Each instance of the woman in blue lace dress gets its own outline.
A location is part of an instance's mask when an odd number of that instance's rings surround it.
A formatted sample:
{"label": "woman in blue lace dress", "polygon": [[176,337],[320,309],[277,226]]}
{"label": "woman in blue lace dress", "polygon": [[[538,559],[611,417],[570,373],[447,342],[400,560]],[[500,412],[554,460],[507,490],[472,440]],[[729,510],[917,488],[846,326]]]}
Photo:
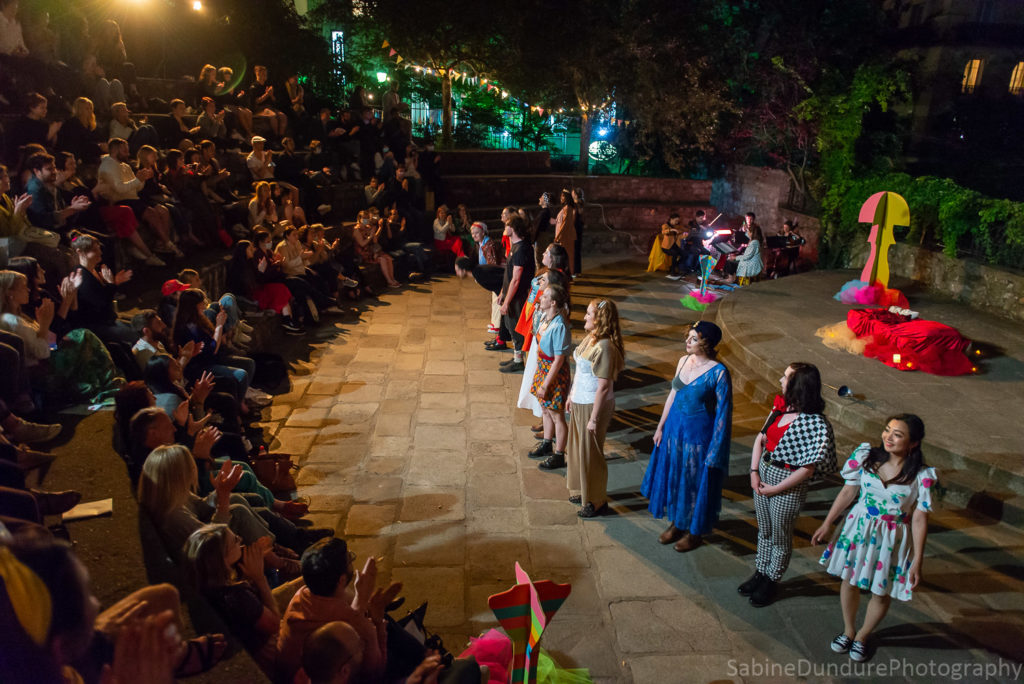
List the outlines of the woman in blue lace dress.
{"label": "woman in blue lace dress", "polygon": [[690,330],[686,339],[686,355],[677,364],[670,393],[654,436],[655,447],[642,483],[642,493],[650,500],[649,510],[656,518],[669,517],[670,525],[658,538],[662,544],[675,543],[675,551],[686,552],[698,547],[717,519],[721,506],[722,483],[727,471],[730,447],[732,399],[731,379],[727,368],[715,359],[715,349],[723,334],[717,325],[700,320]]}

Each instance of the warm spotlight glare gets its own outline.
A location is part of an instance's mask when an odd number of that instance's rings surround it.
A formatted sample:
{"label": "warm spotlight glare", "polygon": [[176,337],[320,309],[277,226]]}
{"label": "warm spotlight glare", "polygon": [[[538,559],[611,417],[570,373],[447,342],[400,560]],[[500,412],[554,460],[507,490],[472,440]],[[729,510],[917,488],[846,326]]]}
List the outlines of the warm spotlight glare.
{"label": "warm spotlight glare", "polygon": [[204,8],[203,7],[201,0],[193,0],[192,5],[192,9],[195,11],[200,11]]}

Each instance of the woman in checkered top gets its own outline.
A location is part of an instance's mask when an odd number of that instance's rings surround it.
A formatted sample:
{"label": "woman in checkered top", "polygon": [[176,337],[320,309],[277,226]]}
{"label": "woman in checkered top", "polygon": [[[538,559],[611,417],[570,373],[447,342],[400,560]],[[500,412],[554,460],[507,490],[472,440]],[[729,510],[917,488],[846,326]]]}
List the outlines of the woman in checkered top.
{"label": "woman in checkered top", "polygon": [[780,380],[782,395],[776,396],[771,413],[753,446],[750,477],[758,526],[756,572],[738,588],[739,593],[750,598],[750,603],[756,607],[766,606],[774,600],[778,583],[787,569],[791,557],[793,525],[804,503],[810,478],[837,470],[833,430],[828,420],[822,415],[825,405],[821,395],[821,381],[819,371],[814,365],[796,362],[789,365]]}

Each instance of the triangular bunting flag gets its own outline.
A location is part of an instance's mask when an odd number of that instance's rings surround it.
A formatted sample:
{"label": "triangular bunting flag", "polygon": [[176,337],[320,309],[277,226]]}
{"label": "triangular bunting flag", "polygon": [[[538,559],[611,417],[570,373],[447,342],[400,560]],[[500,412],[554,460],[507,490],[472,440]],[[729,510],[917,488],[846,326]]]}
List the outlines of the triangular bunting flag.
{"label": "triangular bunting flag", "polygon": [[395,56],[397,53],[397,51],[393,48],[391,48],[389,52],[389,56]]}
{"label": "triangular bunting flag", "polygon": [[396,64],[400,64],[403,60],[404,59],[400,56],[398,56],[396,62]]}
{"label": "triangular bunting flag", "polygon": [[384,40],[382,45],[382,49],[387,48],[391,45],[390,44],[389,41],[385,40]]}

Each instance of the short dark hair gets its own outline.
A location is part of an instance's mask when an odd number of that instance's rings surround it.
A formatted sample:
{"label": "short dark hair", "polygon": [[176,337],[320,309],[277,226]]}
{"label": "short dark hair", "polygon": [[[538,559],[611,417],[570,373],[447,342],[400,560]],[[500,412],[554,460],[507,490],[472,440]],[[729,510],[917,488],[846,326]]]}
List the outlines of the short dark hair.
{"label": "short dark hair", "polygon": [[40,170],[51,163],[55,162],[54,157],[46,153],[34,153],[25,161],[25,168],[33,172]]}
{"label": "short dark hair", "polygon": [[802,413],[815,414],[824,413],[825,403],[821,395],[821,381],[819,369],[813,364],[801,362],[793,362],[788,367],[793,369],[793,373],[788,380],[784,398],[787,405]]}
{"label": "short dark hair", "polygon": [[756,217],[755,213],[753,212],[747,212],[746,215],[752,219],[755,219]]}
{"label": "short dark hair", "polygon": [[568,269],[569,260],[567,250],[559,243],[552,242],[546,249],[550,254],[551,268],[556,270],[565,271]]}
{"label": "short dark hair", "polygon": [[46,97],[37,92],[29,92],[26,97],[26,111],[29,111],[41,104],[47,104],[48,102]]}
{"label": "short dark hair", "polygon": [[151,328],[153,319],[158,317],[157,311],[153,309],[146,309],[133,316],[132,321],[132,326],[140,336],[144,328],[149,327]]}
{"label": "short dark hair", "polygon": [[349,573],[349,555],[347,545],[343,539],[333,537],[321,539],[309,546],[303,553],[301,557],[301,567],[303,579],[310,591],[316,596],[330,596],[334,594],[342,577],[347,577]]}
{"label": "short dark hair", "polygon": [[510,217],[508,224],[513,231],[520,239],[525,241],[529,239],[529,228],[526,223],[526,221],[517,213]]}
{"label": "short dark hair", "polygon": [[178,162],[184,159],[184,153],[178,149],[169,149],[165,157],[168,168],[175,168]]}
{"label": "short dark hair", "polygon": [[695,216],[699,218],[700,217],[706,216],[706,212],[703,210],[697,210]]}
{"label": "short dark hair", "polygon": [[455,267],[468,272],[472,272],[475,265],[471,258],[464,256],[460,256],[455,261]]}
{"label": "short dark hair", "polygon": [[63,171],[67,168],[67,161],[74,158],[77,164],[77,159],[73,153],[65,151],[60,151],[55,154],[55,165],[58,170]]}

